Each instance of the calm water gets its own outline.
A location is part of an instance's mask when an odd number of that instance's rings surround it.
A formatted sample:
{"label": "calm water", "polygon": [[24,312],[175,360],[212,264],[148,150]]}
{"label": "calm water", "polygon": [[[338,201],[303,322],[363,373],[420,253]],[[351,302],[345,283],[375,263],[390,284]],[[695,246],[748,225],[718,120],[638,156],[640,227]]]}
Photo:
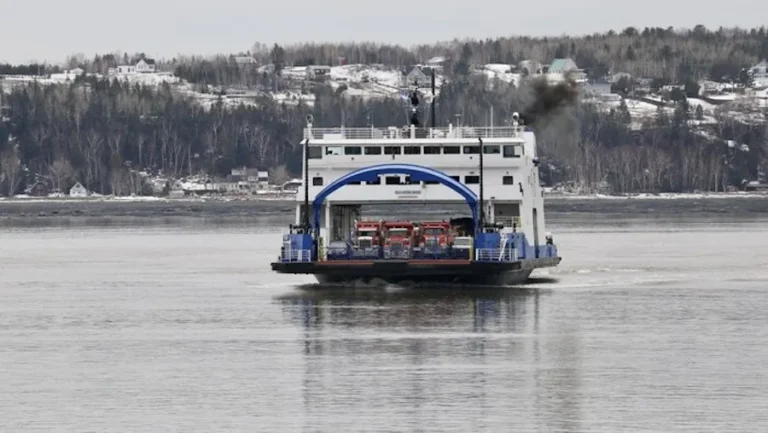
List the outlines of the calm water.
{"label": "calm water", "polygon": [[396,288],[331,290],[315,286],[297,290],[312,278],[271,274],[268,263],[277,253],[281,227],[267,220],[254,225],[202,223],[154,224],[150,221],[125,226],[3,227],[0,231],[0,431],[149,432],[285,431],[289,432],[384,431],[614,432],[619,431],[704,432],[768,431],[768,216],[651,217],[644,216],[599,218],[552,213],[550,226],[564,258],[559,269],[538,273],[536,282],[525,288],[477,291],[439,288],[405,290]]}

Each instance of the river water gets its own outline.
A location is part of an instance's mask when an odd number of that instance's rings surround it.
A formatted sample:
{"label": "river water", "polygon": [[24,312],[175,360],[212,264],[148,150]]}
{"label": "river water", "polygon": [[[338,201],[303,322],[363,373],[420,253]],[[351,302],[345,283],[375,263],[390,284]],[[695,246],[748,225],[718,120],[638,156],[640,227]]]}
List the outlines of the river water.
{"label": "river water", "polygon": [[747,432],[768,431],[768,217],[767,213],[668,212],[653,216],[646,212],[592,214],[563,207],[546,215],[564,260],[558,268],[534,273],[535,281],[525,287],[491,290],[444,288],[331,289],[312,285],[309,277],[272,274],[268,263],[277,255],[284,216],[257,219],[255,223],[156,219],[98,224],[7,224],[0,228],[0,432],[55,431],[78,432],[237,431],[328,432],[344,431],[493,432]]}

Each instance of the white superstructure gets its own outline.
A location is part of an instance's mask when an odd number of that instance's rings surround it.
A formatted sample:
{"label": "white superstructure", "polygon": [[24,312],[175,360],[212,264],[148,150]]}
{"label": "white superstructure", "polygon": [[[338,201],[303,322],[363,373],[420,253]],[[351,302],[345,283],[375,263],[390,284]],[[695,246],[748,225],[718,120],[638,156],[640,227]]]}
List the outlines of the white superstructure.
{"label": "white superstructure", "polygon": [[[542,190],[539,184],[535,135],[521,126],[487,127],[449,127],[432,128],[412,126],[380,128],[314,128],[310,123],[304,132],[306,158],[308,162],[309,202],[328,185],[349,172],[368,166],[387,163],[404,163],[426,166],[444,173],[465,185],[480,197],[480,138],[483,146],[483,196],[486,222],[501,224],[511,231],[514,223],[518,232],[523,232],[532,244],[543,244],[545,229]],[[340,188],[328,196],[321,214],[320,235],[331,242],[349,228],[332,230],[333,222],[350,219],[343,209],[362,204],[391,203],[426,203],[438,206],[444,203],[465,203],[462,196],[446,186],[434,182],[411,182],[409,176],[393,174],[380,175],[378,182],[361,182]],[[304,201],[304,188],[299,188],[297,195],[296,223],[302,223],[301,209]]]}

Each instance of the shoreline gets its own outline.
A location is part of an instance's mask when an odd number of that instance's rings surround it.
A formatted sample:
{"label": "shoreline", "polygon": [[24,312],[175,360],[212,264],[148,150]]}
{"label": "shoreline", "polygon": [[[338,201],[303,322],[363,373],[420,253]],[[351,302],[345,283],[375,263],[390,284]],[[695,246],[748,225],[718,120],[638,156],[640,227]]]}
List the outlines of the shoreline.
{"label": "shoreline", "polygon": [[[287,225],[294,218],[296,207],[295,198],[281,199],[202,197],[182,198],[138,197],[34,198],[0,199],[0,225],[29,224],[44,224],[55,221],[80,224],[124,223],[137,222],[153,219],[164,220],[170,223],[174,221],[231,221],[241,223],[257,223],[267,220],[284,221]],[[640,216],[675,218],[683,215],[692,216],[721,216],[726,219],[743,215],[761,216],[768,214],[768,194],[730,193],[715,194],[680,194],[625,196],[616,196],[557,194],[545,194],[545,209],[550,217],[575,222],[585,219],[604,218],[609,215]],[[414,206],[413,214],[443,215],[447,212],[464,213],[467,209],[462,203],[448,206]],[[366,214],[385,215],[390,211],[388,205],[366,205]],[[411,218],[411,211],[407,211],[403,217]]]}
{"label": "shoreline", "polygon": [[[0,197],[0,207],[4,204],[63,203],[123,203],[127,204],[142,203],[190,203],[291,203],[295,203],[295,198],[290,196],[274,197],[260,197],[256,196],[230,197],[201,196],[197,197],[181,197],[177,198],[153,196],[132,196],[50,197],[14,196],[16,197]],[[544,200],[681,200],[704,199],[730,199],[737,198],[768,199],[768,192],[748,192],[741,191],[737,192],[672,193],[637,193],[617,195],[603,194],[544,193]]]}

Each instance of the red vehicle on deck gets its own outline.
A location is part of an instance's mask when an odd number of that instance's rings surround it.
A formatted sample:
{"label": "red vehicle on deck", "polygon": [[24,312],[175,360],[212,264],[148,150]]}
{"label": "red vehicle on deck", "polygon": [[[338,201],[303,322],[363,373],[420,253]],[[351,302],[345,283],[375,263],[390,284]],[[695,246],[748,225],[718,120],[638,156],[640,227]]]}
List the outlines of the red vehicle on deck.
{"label": "red vehicle on deck", "polygon": [[380,241],[382,232],[382,221],[358,221],[356,224],[356,243],[357,247],[363,249],[376,248],[380,245]]}
{"label": "red vehicle on deck", "polygon": [[419,242],[422,251],[427,254],[436,254],[446,252],[448,248],[453,242],[453,236],[451,232],[451,226],[449,222],[422,222],[419,227]]}
{"label": "red vehicle on deck", "polygon": [[405,221],[385,222],[381,225],[383,226],[384,246],[384,258],[401,258],[408,259],[411,255],[411,242],[414,229],[414,224],[410,222]]}

